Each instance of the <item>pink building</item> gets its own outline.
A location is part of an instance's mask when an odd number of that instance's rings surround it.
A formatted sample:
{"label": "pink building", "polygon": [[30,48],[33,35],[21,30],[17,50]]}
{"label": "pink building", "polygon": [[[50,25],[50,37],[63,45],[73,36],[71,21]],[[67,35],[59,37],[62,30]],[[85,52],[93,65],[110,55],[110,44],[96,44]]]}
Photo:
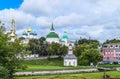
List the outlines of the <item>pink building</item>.
{"label": "pink building", "polygon": [[115,63],[120,63],[120,43],[111,43],[109,44],[104,44],[102,50],[103,58],[103,62],[108,63],[112,63],[110,64]]}

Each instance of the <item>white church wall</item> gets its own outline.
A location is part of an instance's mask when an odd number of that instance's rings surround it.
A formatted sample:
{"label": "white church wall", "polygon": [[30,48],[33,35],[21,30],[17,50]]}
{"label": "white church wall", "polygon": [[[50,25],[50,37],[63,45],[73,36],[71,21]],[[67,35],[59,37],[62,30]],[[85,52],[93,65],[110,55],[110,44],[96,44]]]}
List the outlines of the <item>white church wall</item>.
{"label": "white church wall", "polygon": [[55,43],[59,43],[59,38],[47,38],[46,41],[50,43],[55,42]]}

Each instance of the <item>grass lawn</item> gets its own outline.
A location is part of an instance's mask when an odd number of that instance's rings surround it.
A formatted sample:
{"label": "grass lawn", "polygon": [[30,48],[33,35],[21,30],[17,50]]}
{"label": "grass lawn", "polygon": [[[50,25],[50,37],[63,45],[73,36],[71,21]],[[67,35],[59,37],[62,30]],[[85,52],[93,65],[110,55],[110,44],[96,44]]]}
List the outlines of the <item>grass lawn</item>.
{"label": "grass lawn", "polygon": [[[86,68],[90,68],[90,66],[83,66],[71,67],[73,66],[67,67],[63,66],[63,60],[58,58],[53,58],[55,59],[45,59],[31,60],[26,60],[22,63],[26,66],[26,69],[24,71],[34,71],[47,70],[62,70],[65,69],[63,70],[68,69],[73,69]],[[23,71],[22,69],[18,69],[17,71]]]}
{"label": "grass lawn", "polygon": [[[79,66],[75,67],[69,66],[70,67],[60,66],[50,66],[36,65],[27,65],[27,67],[24,71],[34,71],[47,70],[61,70],[65,69],[63,70],[68,69],[78,69],[83,68],[81,69],[86,68],[91,68],[88,66]],[[23,71],[24,70],[17,70],[19,71]]]}
{"label": "grass lawn", "polygon": [[[104,79],[102,78],[104,73],[105,72],[96,72],[92,73],[82,73],[74,74],[70,74],[56,75],[51,75],[39,76],[35,76],[21,77],[16,77],[16,79],[83,79],[83,77],[87,79]],[[110,71],[105,73],[108,74],[112,77],[116,77],[116,76],[120,78],[120,71]]]}
{"label": "grass lawn", "polygon": [[[88,66],[84,66],[70,67],[64,67],[63,64],[63,59],[59,58],[55,58],[51,59],[44,59],[30,60],[26,60],[22,63],[26,66],[26,69],[24,71],[34,71],[47,70],[60,70],[65,69],[63,70],[68,69],[74,69],[87,68],[91,68]],[[99,67],[120,67],[120,64],[101,64],[103,65],[99,65]],[[22,69],[18,69],[17,71],[23,71]]]}

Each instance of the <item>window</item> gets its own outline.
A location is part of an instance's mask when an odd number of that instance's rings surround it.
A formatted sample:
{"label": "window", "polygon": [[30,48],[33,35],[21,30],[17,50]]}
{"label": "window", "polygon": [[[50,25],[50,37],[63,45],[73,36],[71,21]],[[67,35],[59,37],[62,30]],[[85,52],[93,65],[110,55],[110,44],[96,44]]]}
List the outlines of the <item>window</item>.
{"label": "window", "polygon": [[65,65],[67,63],[65,60]]}
{"label": "window", "polygon": [[75,66],[75,61],[73,63]]}
{"label": "window", "polygon": [[71,65],[71,62],[69,62],[69,65]]}

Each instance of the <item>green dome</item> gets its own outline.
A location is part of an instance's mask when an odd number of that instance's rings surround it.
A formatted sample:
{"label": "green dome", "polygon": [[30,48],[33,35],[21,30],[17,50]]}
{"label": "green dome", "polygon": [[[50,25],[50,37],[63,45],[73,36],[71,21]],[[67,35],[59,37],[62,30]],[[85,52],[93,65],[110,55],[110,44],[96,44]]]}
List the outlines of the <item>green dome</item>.
{"label": "green dome", "polygon": [[63,35],[62,39],[63,38],[64,39],[68,39],[68,36],[67,35]]}
{"label": "green dome", "polygon": [[50,32],[47,36],[47,38],[59,38],[59,36],[54,32]]}
{"label": "green dome", "polygon": [[21,34],[24,35],[28,35],[25,31]]}

